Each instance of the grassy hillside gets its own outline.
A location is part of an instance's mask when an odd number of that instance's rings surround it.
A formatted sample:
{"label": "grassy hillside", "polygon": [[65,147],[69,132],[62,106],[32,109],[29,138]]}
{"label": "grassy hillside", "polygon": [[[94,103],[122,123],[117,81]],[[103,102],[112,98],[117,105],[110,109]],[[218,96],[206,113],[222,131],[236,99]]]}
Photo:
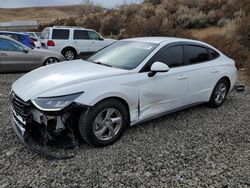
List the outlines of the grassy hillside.
{"label": "grassy hillside", "polygon": [[37,19],[41,22],[38,30],[41,31],[45,26],[62,25],[80,26],[93,29],[101,33],[105,36],[109,36],[119,39],[131,37],[148,36],[166,36],[192,38],[200,39],[213,45],[222,51],[227,55],[235,59],[238,67],[246,66],[250,66],[250,35],[250,0],[184,0],[145,0],[140,4],[133,4],[120,6],[116,9],[107,9],[96,6],[90,3],[83,6],[42,7],[34,8],[10,9],[0,9],[0,21],[20,19]]}
{"label": "grassy hillside", "polygon": [[6,9],[0,9],[0,22],[5,21],[17,20],[36,19],[41,23],[48,23],[58,18],[58,19],[62,19],[70,17],[76,17],[79,9],[79,6],[73,5],[71,6],[61,6],[41,7],[24,8]]}

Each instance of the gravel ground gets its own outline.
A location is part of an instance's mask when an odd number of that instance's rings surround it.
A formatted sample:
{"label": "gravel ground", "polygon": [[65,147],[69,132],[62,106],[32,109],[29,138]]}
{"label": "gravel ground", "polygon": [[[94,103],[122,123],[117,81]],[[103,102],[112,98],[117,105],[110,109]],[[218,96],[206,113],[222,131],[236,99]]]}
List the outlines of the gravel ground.
{"label": "gravel ground", "polygon": [[20,142],[15,135],[11,127],[9,112],[8,93],[12,82],[22,75],[14,74],[12,75],[0,75],[0,173],[0,187],[20,187],[24,186],[41,187],[46,187],[50,186],[57,187],[224,187],[250,187],[250,89],[240,94],[232,92],[223,106],[218,109],[211,109],[204,105],[196,107],[176,113],[133,127],[127,129],[122,138],[112,146],[100,149],[91,147],[84,144],[71,150],[62,150],[61,152],[73,154],[75,157],[68,160],[60,161],[50,160],[33,152],[29,152]]}

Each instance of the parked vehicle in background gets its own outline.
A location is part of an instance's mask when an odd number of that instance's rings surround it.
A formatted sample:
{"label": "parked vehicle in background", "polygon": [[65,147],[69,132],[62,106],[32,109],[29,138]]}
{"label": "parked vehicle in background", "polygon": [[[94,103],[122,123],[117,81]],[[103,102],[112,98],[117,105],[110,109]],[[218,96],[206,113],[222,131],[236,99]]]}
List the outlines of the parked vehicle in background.
{"label": "parked vehicle in background", "polygon": [[59,52],[63,54],[66,60],[71,60],[75,59],[78,55],[82,54],[86,55],[94,53],[107,46],[115,42],[117,40],[111,39],[106,39],[96,32],[96,31],[79,27],[57,26],[53,26],[55,27],[49,27],[44,29],[41,35],[41,39],[42,47],[44,47],[51,50]]}
{"label": "parked vehicle in background", "polygon": [[35,45],[33,41],[29,36],[27,33],[14,32],[6,31],[0,31],[0,35],[3,35],[11,38],[14,39],[19,42],[30,48],[34,48],[35,46]]}
{"label": "parked vehicle in background", "polygon": [[62,61],[66,60],[65,59],[61,54],[56,52],[52,52],[48,50],[42,49],[31,49],[15,40],[5,36],[0,36],[0,73],[15,72],[29,71],[37,68],[43,66]]}
{"label": "parked vehicle in background", "polygon": [[119,41],[98,52],[85,61],[77,60],[72,63],[65,63],[49,66],[35,71],[23,76],[13,84],[11,97],[12,105],[12,118],[13,126],[18,136],[24,141],[24,137],[31,136],[38,138],[38,132],[43,143],[50,139],[54,140],[59,134],[75,130],[74,134],[79,134],[87,143],[97,146],[106,146],[115,142],[122,134],[126,126],[132,125],[202,103],[208,103],[212,107],[220,107],[224,102],[228,94],[234,87],[237,76],[237,70],[235,66],[235,62],[213,47],[205,43],[193,40],[162,37],[148,37],[128,39]]}
{"label": "parked vehicle in background", "polygon": [[36,48],[40,48],[41,47],[41,43],[40,40],[34,37],[30,36],[30,37],[33,41],[34,44]]}
{"label": "parked vehicle in background", "polygon": [[41,38],[41,32],[27,32],[27,34],[31,37],[33,37],[39,39]]}
{"label": "parked vehicle in background", "polygon": [[33,41],[36,48],[40,48],[41,46],[41,41],[40,40],[41,36],[41,32],[27,32],[27,33]]}

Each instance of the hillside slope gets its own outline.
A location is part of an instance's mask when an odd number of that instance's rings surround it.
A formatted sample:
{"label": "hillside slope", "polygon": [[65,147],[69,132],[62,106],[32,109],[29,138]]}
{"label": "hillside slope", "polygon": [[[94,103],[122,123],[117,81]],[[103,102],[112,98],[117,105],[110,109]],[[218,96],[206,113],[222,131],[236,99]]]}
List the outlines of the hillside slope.
{"label": "hillside slope", "polygon": [[57,18],[59,19],[77,16],[78,11],[80,6],[76,5],[71,5],[73,6],[60,6],[42,7],[22,8],[8,9],[4,9],[0,8],[0,22],[5,21],[17,20],[30,19],[36,19],[41,23],[51,22],[52,20]]}

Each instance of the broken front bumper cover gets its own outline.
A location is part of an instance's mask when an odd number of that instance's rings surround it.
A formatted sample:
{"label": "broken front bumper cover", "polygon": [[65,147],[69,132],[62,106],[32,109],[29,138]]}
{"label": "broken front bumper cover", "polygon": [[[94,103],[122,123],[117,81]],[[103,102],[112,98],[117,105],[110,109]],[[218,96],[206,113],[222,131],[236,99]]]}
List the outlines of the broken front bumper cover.
{"label": "broken front bumper cover", "polygon": [[34,146],[33,145],[33,144],[28,141],[29,136],[24,127],[21,121],[17,119],[16,118],[13,113],[13,111],[12,110],[11,116],[11,120],[13,128],[16,134],[24,146],[25,146],[30,150],[37,153],[42,155],[50,159],[63,160],[73,158],[73,156],[58,156],[51,154],[50,153],[46,151],[41,149]]}

